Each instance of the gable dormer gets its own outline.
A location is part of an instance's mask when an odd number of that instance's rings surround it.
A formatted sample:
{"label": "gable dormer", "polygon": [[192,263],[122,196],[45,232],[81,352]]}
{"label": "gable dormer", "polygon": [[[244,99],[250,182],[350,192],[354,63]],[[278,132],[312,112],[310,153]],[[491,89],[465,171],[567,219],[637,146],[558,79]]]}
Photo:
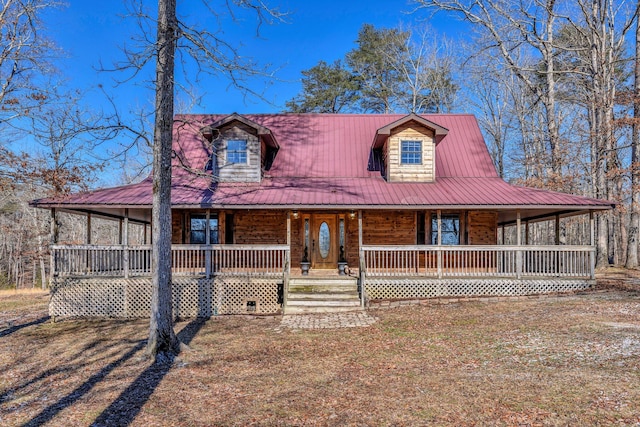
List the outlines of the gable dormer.
{"label": "gable dormer", "polygon": [[447,129],[413,113],[377,130],[372,146],[372,150],[382,160],[385,179],[390,182],[434,182],[436,177],[435,164],[436,146],[448,133]]}
{"label": "gable dormer", "polygon": [[278,144],[270,130],[236,113],[234,113],[202,129],[202,134],[212,145],[211,169],[213,174],[219,182],[260,182],[265,170],[269,170],[279,148]]}

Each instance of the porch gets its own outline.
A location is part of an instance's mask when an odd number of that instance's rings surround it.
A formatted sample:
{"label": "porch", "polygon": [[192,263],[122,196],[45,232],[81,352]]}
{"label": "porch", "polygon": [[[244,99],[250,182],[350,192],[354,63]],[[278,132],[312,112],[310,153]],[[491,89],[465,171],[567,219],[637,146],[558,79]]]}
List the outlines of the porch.
{"label": "porch", "polygon": [[[356,282],[360,307],[365,307],[368,300],[430,298],[439,297],[513,296],[582,290],[594,283],[595,249],[591,246],[444,246],[419,245],[387,246],[361,245],[359,263],[348,270]],[[282,312],[286,308],[292,277],[302,278],[300,268],[291,268],[289,245],[172,245],[174,311],[177,317],[206,317],[218,314],[265,314]],[[54,276],[50,309],[52,316],[86,316],[145,317],[150,307],[152,254],[150,245],[52,245],[51,268]],[[338,277],[337,269],[314,271],[312,275],[320,287],[323,278]]]}

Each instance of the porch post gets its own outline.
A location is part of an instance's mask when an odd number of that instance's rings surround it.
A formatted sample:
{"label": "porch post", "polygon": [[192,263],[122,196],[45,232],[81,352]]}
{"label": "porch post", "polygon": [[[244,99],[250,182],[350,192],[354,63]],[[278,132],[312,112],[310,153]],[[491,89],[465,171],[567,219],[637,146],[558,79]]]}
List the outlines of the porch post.
{"label": "porch post", "polygon": [[595,237],[595,219],[593,210],[589,210],[590,234],[590,270],[591,279],[595,281],[595,268],[596,260]]}
{"label": "porch post", "polygon": [[560,245],[560,217],[557,213],[555,216],[555,245],[558,246]]}
{"label": "porch post", "polygon": [[505,242],[505,225],[503,224],[501,228],[501,244],[503,245],[507,244]]}
{"label": "porch post", "polygon": [[123,263],[124,277],[126,280],[129,276],[129,236],[128,232],[129,218],[129,210],[128,207],[125,211],[125,215],[124,219],[120,221],[121,231],[121,241],[124,246],[123,251]]}
{"label": "porch post", "polygon": [[[519,247],[522,245],[521,220],[521,213],[519,209],[515,211],[517,216],[516,221],[516,245]],[[520,279],[522,275],[523,263],[522,251],[521,248],[518,248],[516,252],[516,274],[518,279]]]}
{"label": "porch post", "polygon": [[208,209],[206,210],[205,221],[206,222],[205,229],[205,243],[206,247],[205,250],[205,275],[208,280],[211,275],[211,249],[210,244],[211,246],[210,231],[210,210]]}
{"label": "porch post", "polygon": [[[51,208],[50,229],[50,243],[52,246],[58,244],[58,232],[59,234],[57,219],[57,213],[55,208]],[[50,262],[49,283],[52,287],[54,278],[57,273],[55,270],[55,249],[51,248],[50,253]]]}
{"label": "porch post", "polygon": [[438,249],[437,254],[437,272],[438,278],[442,278],[442,249],[441,247],[442,241],[441,237],[442,233],[441,214],[441,210],[438,209],[436,212],[437,218],[437,245]]}
{"label": "porch post", "polygon": [[366,266],[364,253],[363,246],[363,225],[362,210],[358,210],[358,235],[359,261],[359,274],[360,296],[361,301],[360,302],[362,309],[365,305],[365,290],[366,270]]}
{"label": "porch post", "polygon": [[286,223],[287,231],[286,242],[288,249],[286,253],[285,260],[285,273],[289,274],[290,272],[291,254],[291,213],[289,210],[287,213],[287,218]]}
{"label": "porch post", "polygon": [[589,210],[590,234],[590,246],[595,246],[595,219],[593,210]]}
{"label": "porch post", "polygon": [[[92,244],[91,243],[91,213],[87,213],[86,232],[86,236],[85,243],[88,245]],[[86,275],[90,271],[92,254],[90,253],[94,251],[87,251],[87,254],[85,264],[85,273]]]}
{"label": "porch post", "polygon": [[85,241],[87,245],[90,245],[91,243],[91,213],[87,213],[86,232],[86,239]]}
{"label": "porch post", "polygon": [[525,221],[525,245],[529,245],[529,220]]}

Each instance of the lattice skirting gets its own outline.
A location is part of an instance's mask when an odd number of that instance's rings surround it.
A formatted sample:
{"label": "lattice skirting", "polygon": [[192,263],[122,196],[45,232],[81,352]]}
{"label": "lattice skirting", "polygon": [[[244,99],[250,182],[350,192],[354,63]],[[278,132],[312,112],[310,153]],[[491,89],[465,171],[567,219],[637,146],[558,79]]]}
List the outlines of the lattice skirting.
{"label": "lattice skirting", "polygon": [[[217,314],[266,314],[279,312],[281,308],[278,296],[283,281],[276,278],[265,278],[234,276],[219,276],[214,278],[196,277],[174,277],[172,291],[174,316],[183,318],[206,317]],[[76,278],[69,277],[56,279],[52,287],[49,308],[50,315],[57,317],[122,317],[127,318],[146,317],[150,316],[151,294],[151,277],[142,277],[125,279],[104,277],[86,278]]]}
{"label": "lattice skirting", "polygon": [[366,277],[364,286],[367,298],[371,300],[404,299],[412,299],[446,297],[499,296],[518,296],[565,292],[584,290],[596,283],[592,280],[582,279],[562,279],[558,278],[540,279],[509,279],[505,278],[483,279],[467,279],[463,278],[437,279],[417,277],[401,278]]}

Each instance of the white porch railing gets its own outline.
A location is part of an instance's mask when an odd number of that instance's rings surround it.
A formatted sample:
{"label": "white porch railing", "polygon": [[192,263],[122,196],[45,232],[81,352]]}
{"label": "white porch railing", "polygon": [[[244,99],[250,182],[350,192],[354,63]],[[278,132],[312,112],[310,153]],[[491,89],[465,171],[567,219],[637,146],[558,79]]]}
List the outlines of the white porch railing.
{"label": "white porch railing", "polygon": [[[262,275],[281,275],[289,270],[289,247],[284,245],[172,245],[172,273],[176,275],[214,275],[229,274]],[[150,245],[131,246],[117,245],[52,245],[52,270],[56,276],[121,276],[125,277],[150,275],[152,250]]]}
{"label": "white porch railing", "polygon": [[595,275],[595,248],[591,246],[361,246],[361,255],[364,271],[367,276],[419,276],[439,278],[448,277],[563,277],[594,279]]}

